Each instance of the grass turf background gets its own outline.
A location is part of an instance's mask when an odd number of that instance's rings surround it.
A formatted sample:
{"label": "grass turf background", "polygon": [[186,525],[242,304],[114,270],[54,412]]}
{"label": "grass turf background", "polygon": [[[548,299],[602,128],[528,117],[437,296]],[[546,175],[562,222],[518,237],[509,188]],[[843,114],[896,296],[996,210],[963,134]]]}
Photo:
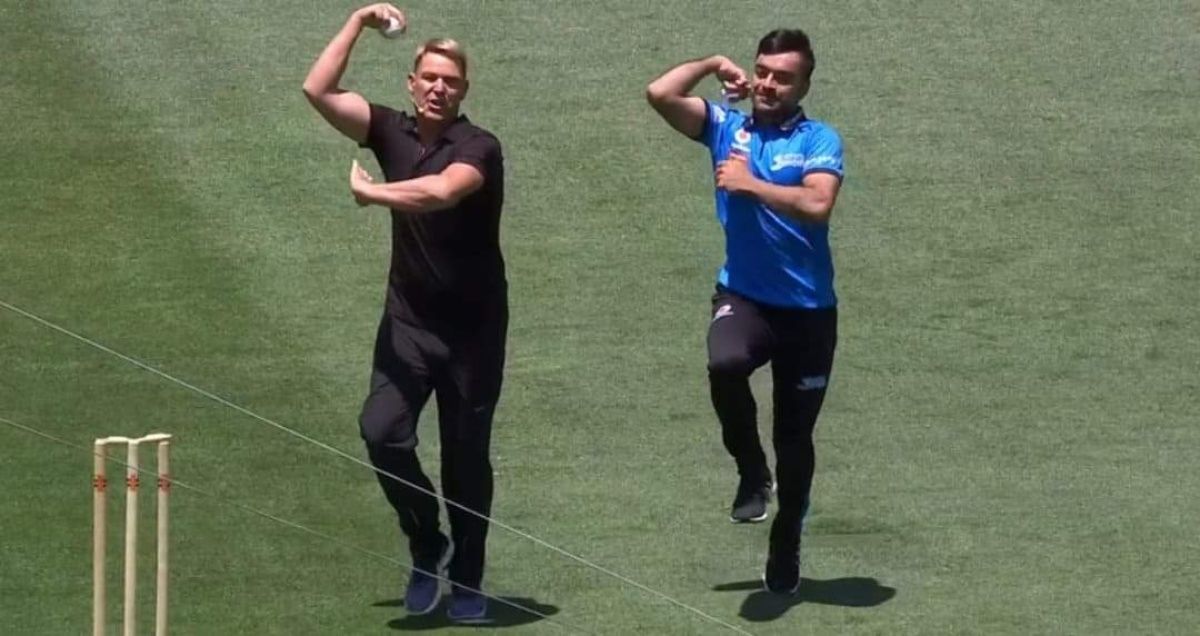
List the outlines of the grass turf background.
{"label": "grass turf background", "polygon": [[[380,102],[403,103],[399,83],[415,41],[448,33],[466,42],[474,58],[467,112],[504,141],[510,182],[504,232],[512,294],[509,370],[494,437],[498,518],[756,633],[1185,633],[1194,627],[1200,448],[1200,336],[1190,321],[1200,300],[1196,195],[1200,172],[1198,3],[957,3],[539,2],[516,1],[408,4],[413,34],[399,44],[365,34],[345,82]],[[10,3],[0,7],[0,139],[0,297],[358,456],[356,424],[387,260],[386,215],[353,206],[344,183],[354,148],[318,120],[298,91],[307,67],[353,6],[349,3],[157,4],[105,2]],[[677,61],[721,51],[748,65],[757,36],[778,25],[802,25],[814,38],[819,64],[808,112],[837,126],[846,140],[849,175],[833,221],[843,320],[834,382],[818,432],[818,474],[805,554],[806,603],[776,605],[739,583],[758,577],[767,527],[731,528],[723,517],[734,483],[708,404],[702,362],[708,298],[721,250],[703,152],[659,122],[641,98],[645,82]],[[95,436],[163,429],[176,433],[175,474],[215,497],[175,492],[172,626],[177,633],[379,633],[439,624],[402,619],[400,567],[221,504],[233,499],[375,551],[402,556],[390,514],[369,472],[4,310],[0,314],[0,415],[85,445]],[[0,509],[0,615],[11,633],[79,633],[90,619],[88,455],[7,428]],[[697,633],[721,629],[496,528],[492,532],[488,591],[531,600],[566,624],[598,633]],[[150,542],[144,540],[142,617],[151,613]],[[556,626],[507,615],[502,629],[551,633]],[[436,439],[425,419],[424,457],[436,473]]]}

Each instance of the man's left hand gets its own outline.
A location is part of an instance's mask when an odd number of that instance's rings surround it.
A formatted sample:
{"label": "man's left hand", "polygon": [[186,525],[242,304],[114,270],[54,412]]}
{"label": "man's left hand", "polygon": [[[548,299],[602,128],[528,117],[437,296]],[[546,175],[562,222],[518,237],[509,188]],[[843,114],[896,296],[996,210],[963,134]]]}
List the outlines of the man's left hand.
{"label": "man's left hand", "polygon": [[716,187],[734,194],[748,194],[755,181],[755,177],[751,174],[747,159],[744,155],[733,153],[726,160],[719,163],[715,172]]}
{"label": "man's left hand", "polygon": [[371,202],[367,195],[370,190],[374,187],[373,179],[367,171],[355,160],[353,160],[350,176],[350,187],[356,201],[359,206],[365,206],[370,204]]}

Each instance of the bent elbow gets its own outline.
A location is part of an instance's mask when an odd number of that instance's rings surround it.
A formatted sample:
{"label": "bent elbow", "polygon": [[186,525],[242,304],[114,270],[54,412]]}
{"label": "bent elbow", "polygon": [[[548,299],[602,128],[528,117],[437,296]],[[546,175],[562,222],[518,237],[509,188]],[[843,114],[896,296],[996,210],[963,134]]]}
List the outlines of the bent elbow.
{"label": "bent elbow", "polygon": [[311,78],[307,78],[302,85],[302,92],[309,102],[316,105],[322,102],[336,92],[332,90],[327,86]]}
{"label": "bent elbow", "polygon": [[808,222],[815,223],[824,223],[828,221],[835,203],[832,198],[823,198],[808,199],[801,201],[796,201],[790,206],[791,210],[791,215]]}
{"label": "bent elbow", "polygon": [[829,220],[833,207],[833,200],[824,200],[816,202],[809,211],[814,220],[820,223],[824,223]]}
{"label": "bent elbow", "polygon": [[437,197],[436,204],[438,210],[452,208],[458,205],[464,197],[462,196],[458,196],[448,192],[444,192]]}
{"label": "bent elbow", "polygon": [[652,83],[647,86],[645,93],[645,97],[648,103],[657,107],[666,97],[665,93],[652,82]]}

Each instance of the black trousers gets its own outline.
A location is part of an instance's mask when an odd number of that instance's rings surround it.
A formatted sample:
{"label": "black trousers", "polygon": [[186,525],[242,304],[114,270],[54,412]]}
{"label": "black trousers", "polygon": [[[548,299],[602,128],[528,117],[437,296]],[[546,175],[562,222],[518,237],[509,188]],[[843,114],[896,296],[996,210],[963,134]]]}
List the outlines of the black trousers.
{"label": "black trousers", "polygon": [[[418,417],[431,395],[436,393],[441,447],[441,481],[444,498],[488,517],[493,497],[493,476],[489,453],[492,419],[501,389],[507,325],[506,307],[487,313],[475,330],[456,329],[438,331],[409,325],[385,313],[377,332],[370,389],[360,416],[361,433],[374,466],[433,493],[435,487],[422,469],[416,451]],[[438,500],[380,473],[379,483],[397,514],[416,566],[432,568],[441,548]],[[448,572],[452,581],[478,590],[481,585],[484,567],[488,522],[455,506],[447,504],[447,515],[456,551]]]}
{"label": "black trousers", "polygon": [[798,530],[806,511],[814,472],[815,454],[812,435],[826,392],[836,345],[837,309],[785,309],[768,306],[740,296],[719,285],[713,301],[712,317],[708,335],[708,367],[712,402],[721,425],[724,445],[735,461],[741,479],[770,481],[771,475],[759,438],[756,419],[757,409],[748,378],[756,370],[770,361],[773,380],[773,442],[775,453],[779,508],[776,525]]}

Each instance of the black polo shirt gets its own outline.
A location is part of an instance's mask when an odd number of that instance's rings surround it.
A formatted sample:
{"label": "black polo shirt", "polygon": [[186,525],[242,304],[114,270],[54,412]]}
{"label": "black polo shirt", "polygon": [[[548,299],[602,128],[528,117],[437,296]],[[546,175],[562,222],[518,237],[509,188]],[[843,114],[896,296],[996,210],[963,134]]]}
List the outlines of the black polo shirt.
{"label": "black polo shirt", "polygon": [[495,136],[461,116],[447,127],[437,141],[424,150],[420,145],[415,118],[382,105],[371,104],[368,136],[363,146],[372,150],[388,182],[401,181],[439,173],[453,163],[464,163],[474,167],[485,177],[483,186],[450,209],[416,213],[392,210],[392,250],[387,309],[396,318],[419,326],[470,325],[507,307],[505,268],[499,244],[499,225],[504,195],[504,177],[501,145]]}

